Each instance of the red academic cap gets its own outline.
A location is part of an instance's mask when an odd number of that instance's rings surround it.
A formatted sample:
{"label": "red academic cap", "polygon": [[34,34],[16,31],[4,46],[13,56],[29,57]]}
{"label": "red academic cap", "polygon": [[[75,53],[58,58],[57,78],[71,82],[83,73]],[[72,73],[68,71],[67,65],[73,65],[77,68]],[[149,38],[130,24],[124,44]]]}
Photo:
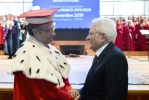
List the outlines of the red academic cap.
{"label": "red academic cap", "polygon": [[54,17],[54,13],[59,10],[59,8],[55,8],[55,9],[39,10],[31,10],[22,14],[19,16],[17,17],[20,18],[26,18],[26,20],[29,24],[34,25],[40,25],[45,24],[51,22],[52,22],[52,21]]}

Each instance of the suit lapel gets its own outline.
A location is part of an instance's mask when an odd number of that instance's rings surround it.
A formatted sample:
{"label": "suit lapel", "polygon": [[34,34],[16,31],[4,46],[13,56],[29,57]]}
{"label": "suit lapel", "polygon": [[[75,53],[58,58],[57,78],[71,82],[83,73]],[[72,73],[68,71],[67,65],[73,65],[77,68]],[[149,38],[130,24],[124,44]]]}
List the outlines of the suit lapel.
{"label": "suit lapel", "polygon": [[102,60],[102,57],[100,56],[98,57],[97,58],[94,62],[93,60],[93,63],[88,73],[87,78],[89,76],[96,67]]}
{"label": "suit lapel", "polygon": [[114,47],[114,44],[113,43],[109,43],[107,46],[97,58],[93,63],[89,71],[87,76],[86,80],[85,84],[86,83],[88,78],[97,67],[101,62],[102,62],[103,58],[112,47]]}

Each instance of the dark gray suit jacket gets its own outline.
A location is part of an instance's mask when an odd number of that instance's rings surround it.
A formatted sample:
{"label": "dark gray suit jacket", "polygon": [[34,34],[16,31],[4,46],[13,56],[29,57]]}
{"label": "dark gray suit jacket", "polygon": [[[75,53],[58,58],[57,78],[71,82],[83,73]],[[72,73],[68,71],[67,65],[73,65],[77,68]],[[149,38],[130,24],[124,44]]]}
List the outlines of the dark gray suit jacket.
{"label": "dark gray suit jacket", "polygon": [[86,78],[85,83],[83,88],[79,90],[79,91],[81,95],[81,100],[125,100],[127,99],[128,81],[128,64],[125,56],[121,50],[115,46],[114,45],[113,43],[109,43],[105,49],[102,52],[95,62],[93,62],[93,64],[90,69]]}

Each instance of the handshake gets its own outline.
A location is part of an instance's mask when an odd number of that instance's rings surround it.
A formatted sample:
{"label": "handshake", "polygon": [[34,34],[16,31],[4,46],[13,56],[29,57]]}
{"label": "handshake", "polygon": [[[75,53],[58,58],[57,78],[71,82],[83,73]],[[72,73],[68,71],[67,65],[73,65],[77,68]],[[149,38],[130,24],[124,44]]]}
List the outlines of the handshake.
{"label": "handshake", "polygon": [[73,99],[74,100],[79,100],[80,99],[80,95],[78,91],[76,90],[71,90],[67,92],[71,95],[71,96]]}

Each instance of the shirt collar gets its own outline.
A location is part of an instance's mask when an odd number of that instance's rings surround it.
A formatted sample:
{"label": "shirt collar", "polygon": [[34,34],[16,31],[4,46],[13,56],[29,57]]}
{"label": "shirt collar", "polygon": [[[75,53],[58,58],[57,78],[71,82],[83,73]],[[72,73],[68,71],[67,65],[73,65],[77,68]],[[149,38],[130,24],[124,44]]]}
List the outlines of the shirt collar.
{"label": "shirt collar", "polygon": [[28,40],[33,40],[38,41],[39,44],[43,46],[49,46],[47,45],[46,45],[39,41],[33,36],[29,35],[27,39],[26,40],[30,39]]}
{"label": "shirt collar", "polygon": [[108,43],[104,45],[96,51],[96,56],[98,57],[105,48],[109,43]]}

